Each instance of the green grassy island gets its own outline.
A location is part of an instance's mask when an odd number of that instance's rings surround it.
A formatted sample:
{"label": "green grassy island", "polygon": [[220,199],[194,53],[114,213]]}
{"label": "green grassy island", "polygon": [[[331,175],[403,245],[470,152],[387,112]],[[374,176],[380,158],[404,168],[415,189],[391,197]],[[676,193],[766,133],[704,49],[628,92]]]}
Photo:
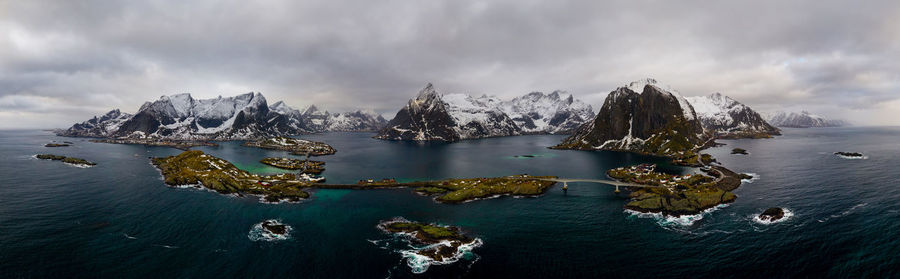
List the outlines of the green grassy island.
{"label": "green grassy island", "polygon": [[175,156],[152,158],[152,163],[162,172],[166,184],[171,186],[196,185],[210,189],[223,194],[245,194],[262,195],[268,202],[276,202],[284,200],[293,201],[308,198],[310,194],[303,190],[310,188],[335,189],[363,189],[410,188],[419,193],[435,197],[436,202],[457,203],[505,195],[524,196],[535,196],[543,194],[555,183],[555,176],[539,176],[519,175],[506,177],[451,179],[432,181],[400,183],[393,179],[371,180],[361,180],[356,184],[324,184],[311,181],[303,175],[288,173],[265,176],[250,173],[238,168],[226,160],[205,154],[201,151],[194,150],[184,152]]}
{"label": "green grassy island", "polygon": [[94,166],[97,164],[83,159],[58,155],[46,154],[40,154],[35,156],[38,159],[47,160],[62,161],[62,162],[78,166]]}
{"label": "green grassy island", "polygon": [[326,162],[318,161],[312,161],[296,159],[286,158],[267,157],[259,161],[263,164],[283,169],[294,170],[302,170],[303,173],[314,174],[321,174],[325,170],[324,166]]}
{"label": "green grassy island", "polygon": [[293,201],[308,198],[309,194],[301,189],[309,187],[314,183],[302,180],[299,176],[289,173],[266,176],[256,175],[240,169],[225,160],[205,154],[201,151],[187,151],[175,156],[152,158],[152,164],[159,168],[167,185],[175,186],[186,185],[199,185],[223,194],[245,194],[262,195],[267,202],[276,202],[284,200]]}
{"label": "green grassy island", "polygon": [[245,142],[244,146],[261,148],[265,149],[280,150],[288,151],[296,155],[306,155],[315,156],[330,155],[336,153],[336,149],[325,143],[285,137],[272,137],[274,138],[261,139],[261,140]]}
{"label": "green grassy island", "polygon": [[544,179],[553,179],[558,177],[552,176],[539,176],[518,175],[506,177],[484,178],[450,179],[438,181],[411,183],[418,186],[415,191],[422,194],[431,195],[436,195],[436,201],[447,203],[458,203],[504,195],[523,196],[537,196],[543,194],[556,182]]}
{"label": "green grassy island", "polygon": [[65,143],[48,143],[44,145],[46,146],[44,147],[67,147],[72,145]]}
{"label": "green grassy island", "polygon": [[699,214],[704,210],[723,204],[735,201],[736,197],[731,191],[741,184],[736,174],[723,168],[717,167],[709,171],[714,177],[695,174],[680,176],[656,172],[655,165],[643,164],[638,166],[623,167],[610,170],[606,173],[614,179],[633,183],[657,186],[660,187],[630,187],[631,191],[630,195],[631,201],[626,204],[627,209],[648,213],[661,213],[665,215],[675,216]]}

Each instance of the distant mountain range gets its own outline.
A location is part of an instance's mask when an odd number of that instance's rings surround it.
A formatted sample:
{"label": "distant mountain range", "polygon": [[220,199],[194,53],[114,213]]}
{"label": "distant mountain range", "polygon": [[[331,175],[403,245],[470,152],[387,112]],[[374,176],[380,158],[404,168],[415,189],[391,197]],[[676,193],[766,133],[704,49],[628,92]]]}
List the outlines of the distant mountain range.
{"label": "distant mountain range", "polygon": [[486,96],[476,97],[464,94],[440,94],[434,89],[433,85],[429,83],[397,113],[395,117],[379,132],[376,138],[390,140],[442,141],[450,142],[467,139],[528,134],[562,134],[569,133],[592,118],[594,114],[591,106],[584,103],[561,91],[556,91],[549,94],[534,92],[506,101],[493,97]]}
{"label": "distant mountain range", "polygon": [[248,93],[226,98],[220,97],[212,99],[195,99],[188,93],[161,97],[153,102],[147,102],[133,115],[121,112],[117,109],[106,114],[75,125],[65,130],[56,131],[58,135],[67,136],[116,138],[153,138],[179,140],[223,140],[246,139],[273,136],[285,136],[328,131],[377,131],[388,122],[378,114],[359,111],[346,113],[329,113],[312,106],[301,112],[279,101],[270,107],[262,93]]}
{"label": "distant mountain range", "polygon": [[768,119],[769,123],[779,127],[800,128],[825,127],[839,127],[848,125],[848,123],[842,120],[830,119],[804,111],[799,113],[793,112],[786,112],[780,111],[770,115]]}
{"label": "distant mountain range", "polygon": [[694,109],[705,129],[714,133],[720,138],[765,138],[781,134],[779,129],[771,125],[758,113],[749,107],[727,96],[717,93],[706,96],[688,97],[686,98]]}

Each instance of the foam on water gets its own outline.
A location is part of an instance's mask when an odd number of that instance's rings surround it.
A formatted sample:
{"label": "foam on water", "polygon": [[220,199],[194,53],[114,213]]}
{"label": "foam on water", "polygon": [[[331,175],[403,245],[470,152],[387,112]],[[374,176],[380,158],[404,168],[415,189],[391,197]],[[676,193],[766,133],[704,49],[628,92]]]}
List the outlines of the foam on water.
{"label": "foam on water", "polygon": [[861,203],[855,205],[844,211],[838,214],[834,214],[822,219],[817,220],[818,222],[823,223],[829,220],[846,216],[850,214],[854,211],[860,208],[864,207],[868,205],[868,203]]}
{"label": "foam on water", "polygon": [[752,178],[748,179],[741,179],[741,182],[744,183],[752,183],[757,180],[759,179],[759,175],[755,173],[744,173],[744,174],[752,176]]}
{"label": "foam on water", "polygon": [[650,218],[655,220],[660,225],[664,227],[677,226],[683,227],[692,225],[697,221],[701,220],[705,216],[721,208],[727,207],[729,204],[721,204],[705,210],[698,214],[692,215],[670,216],[659,213],[648,213],[640,212],[628,209],[625,209],[625,213],[627,213],[634,217],[641,218]]}
{"label": "foam on water", "polygon": [[454,263],[461,259],[471,257],[473,249],[481,246],[484,242],[479,238],[475,238],[472,242],[462,244],[458,247],[456,252],[450,257],[442,259],[442,261],[436,261],[426,256],[420,254],[422,250],[433,249],[438,246],[451,246],[451,241],[444,241],[423,247],[406,250],[400,250],[401,255],[406,259],[407,264],[411,269],[412,272],[418,274],[424,273],[431,265],[444,265]]}
{"label": "foam on water", "polygon": [[759,218],[759,214],[755,214],[751,216],[751,219],[758,224],[767,225],[784,222],[794,216],[794,213],[790,210],[786,208],[783,208],[784,213],[783,217],[777,220],[773,221],[767,220],[763,220]]}
{"label": "foam on water", "polygon": [[[278,220],[273,219],[269,219],[262,222],[258,223],[253,226],[248,234],[248,238],[252,241],[267,241],[269,242],[286,240],[290,238],[290,234],[292,230],[291,226],[283,224]],[[285,225],[286,231],[284,235],[272,233],[261,226],[266,222],[270,222],[279,225]]]}

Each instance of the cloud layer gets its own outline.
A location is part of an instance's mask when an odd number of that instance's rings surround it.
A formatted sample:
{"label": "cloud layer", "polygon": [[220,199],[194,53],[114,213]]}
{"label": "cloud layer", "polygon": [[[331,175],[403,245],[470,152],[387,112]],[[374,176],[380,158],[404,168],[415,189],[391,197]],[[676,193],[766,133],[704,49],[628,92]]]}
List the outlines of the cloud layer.
{"label": "cloud layer", "polygon": [[731,1],[626,1],[607,3],[596,1],[282,1],[0,1],[0,106],[0,128],[32,128],[63,127],[117,107],[133,113],[143,102],[173,93],[188,92],[202,98],[260,90],[271,100],[283,100],[296,108],[318,103],[331,110],[373,109],[389,117],[427,82],[433,82],[439,91],[497,95],[505,98],[533,91],[565,90],[598,107],[610,90],[631,80],[652,76],[689,96],[721,92],[763,111],[804,109],[866,125],[900,125],[900,95],[900,39],[900,1],[754,1],[742,4]]}

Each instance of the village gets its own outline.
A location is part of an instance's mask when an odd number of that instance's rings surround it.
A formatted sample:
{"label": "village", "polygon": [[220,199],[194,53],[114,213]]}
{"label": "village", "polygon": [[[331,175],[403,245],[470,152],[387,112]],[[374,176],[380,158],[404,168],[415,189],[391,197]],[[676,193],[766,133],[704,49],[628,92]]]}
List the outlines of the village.
{"label": "village", "polygon": [[612,178],[627,182],[665,187],[672,191],[679,190],[684,190],[708,183],[714,182],[714,178],[698,174],[674,175],[658,172],[656,172],[656,164],[641,164],[628,167],[621,167],[614,169],[608,171],[608,175]]}
{"label": "village", "polygon": [[299,170],[303,173],[308,174],[321,174],[325,169],[325,162],[319,161],[304,160],[280,157],[268,157],[261,160],[260,159],[260,163],[279,168],[283,169],[294,170]]}

